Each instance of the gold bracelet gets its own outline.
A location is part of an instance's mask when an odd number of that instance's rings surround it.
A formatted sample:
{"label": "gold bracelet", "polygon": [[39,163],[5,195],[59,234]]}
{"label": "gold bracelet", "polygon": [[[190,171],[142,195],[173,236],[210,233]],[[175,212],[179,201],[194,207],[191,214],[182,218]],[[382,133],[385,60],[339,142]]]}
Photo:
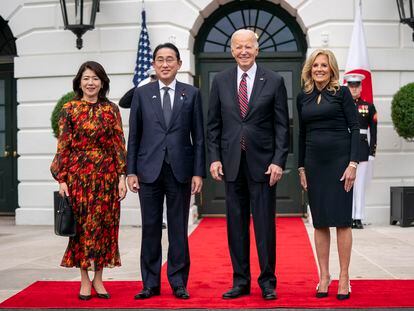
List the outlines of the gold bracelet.
{"label": "gold bracelet", "polygon": [[357,169],[357,165],[353,163],[349,163],[348,167],[349,166],[354,168]]}

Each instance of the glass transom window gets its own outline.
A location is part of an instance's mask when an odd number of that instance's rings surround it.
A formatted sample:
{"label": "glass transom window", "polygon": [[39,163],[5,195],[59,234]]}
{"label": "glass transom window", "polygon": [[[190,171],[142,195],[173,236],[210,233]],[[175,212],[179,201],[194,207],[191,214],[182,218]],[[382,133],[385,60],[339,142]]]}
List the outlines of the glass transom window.
{"label": "glass transom window", "polygon": [[203,52],[228,52],[231,50],[230,45],[231,36],[233,32],[239,29],[249,29],[255,32],[258,39],[260,52],[298,52],[298,44],[292,31],[285,22],[276,16],[265,10],[254,8],[248,8],[236,11],[224,16],[213,25],[207,35],[203,48]]}

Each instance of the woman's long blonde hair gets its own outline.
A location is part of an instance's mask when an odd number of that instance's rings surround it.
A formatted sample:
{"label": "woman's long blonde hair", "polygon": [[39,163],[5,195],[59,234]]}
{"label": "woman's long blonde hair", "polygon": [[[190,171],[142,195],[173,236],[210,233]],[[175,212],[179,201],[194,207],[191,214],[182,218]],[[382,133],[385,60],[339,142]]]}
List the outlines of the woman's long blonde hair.
{"label": "woman's long blonde hair", "polygon": [[308,57],[303,67],[301,75],[301,83],[305,93],[311,93],[314,88],[314,81],[312,78],[312,66],[317,56],[322,55],[326,55],[328,59],[328,63],[331,73],[329,82],[326,90],[335,92],[340,89],[339,78],[339,70],[338,66],[337,61],[332,51],[325,49],[317,49]]}

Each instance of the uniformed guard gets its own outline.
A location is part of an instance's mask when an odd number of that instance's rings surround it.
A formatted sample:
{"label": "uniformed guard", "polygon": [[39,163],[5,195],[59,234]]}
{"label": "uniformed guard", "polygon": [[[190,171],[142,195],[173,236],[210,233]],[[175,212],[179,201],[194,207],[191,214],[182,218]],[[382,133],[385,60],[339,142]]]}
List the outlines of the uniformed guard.
{"label": "uniformed guard", "polygon": [[[133,87],[124,94],[119,101],[119,105],[120,107],[129,109],[131,106],[132,98],[136,87]],[[140,82],[137,87],[143,86],[144,85],[150,82],[156,81],[157,77],[154,68],[151,66],[147,71],[148,77]]]}
{"label": "uniformed guard", "polygon": [[[366,187],[369,181],[369,165],[373,165],[368,161],[373,161],[376,153],[377,139],[377,114],[374,104],[363,101],[360,97],[362,89],[361,81],[366,78],[363,74],[353,73],[351,74],[346,74],[343,78],[347,81],[347,85],[352,95],[357,108],[360,130],[359,163],[355,180],[353,194],[353,223],[352,228],[363,229],[362,219],[364,219],[365,201],[365,193]],[[369,140],[368,137],[368,129],[369,131]]]}

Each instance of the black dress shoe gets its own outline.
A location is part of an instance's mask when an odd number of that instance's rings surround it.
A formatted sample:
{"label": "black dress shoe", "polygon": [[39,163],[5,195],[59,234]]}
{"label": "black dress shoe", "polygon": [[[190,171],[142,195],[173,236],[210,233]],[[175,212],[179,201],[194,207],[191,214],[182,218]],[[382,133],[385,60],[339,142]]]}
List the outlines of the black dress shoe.
{"label": "black dress shoe", "polygon": [[354,229],[356,228],[356,224],[355,220],[352,220],[352,224],[351,228]]}
{"label": "black dress shoe", "polygon": [[263,288],[262,291],[262,297],[266,300],[273,300],[277,299],[277,296],[275,290],[272,288]]}
{"label": "black dress shoe", "polygon": [[145,299],[149,298],[153,296],[160,295],[160,288],[158,287],[148,288],[150,287],[145,287],[137,294],[136,294],[134,298],[137,299]]}
{"label": "black dress shoe", "polygon": [[360,219],[356,219],[355,222],[355,228],[358,229],[362,229],[364,228],[361,220]]}
{"label": "black dress shoe", "polygon": [[222,297],[224,299],[232,299],[237,298],[244,295],[249,295],[250,293],[250,287],[248,286],[236,286],[231,289],[223,294]]}
{"label": "black dress shoe", "polygon": [[183,299],[188,299],[190,297],[188,292],[186,288],[183,286],[178,286],[173,289],[173,293],[176,298]]}
{"label": "black dress shoe", "polygon": [[91,295],[85,295],[79,294],[78,297],[81,301],[82,300],[86,301],[91,299]]}

